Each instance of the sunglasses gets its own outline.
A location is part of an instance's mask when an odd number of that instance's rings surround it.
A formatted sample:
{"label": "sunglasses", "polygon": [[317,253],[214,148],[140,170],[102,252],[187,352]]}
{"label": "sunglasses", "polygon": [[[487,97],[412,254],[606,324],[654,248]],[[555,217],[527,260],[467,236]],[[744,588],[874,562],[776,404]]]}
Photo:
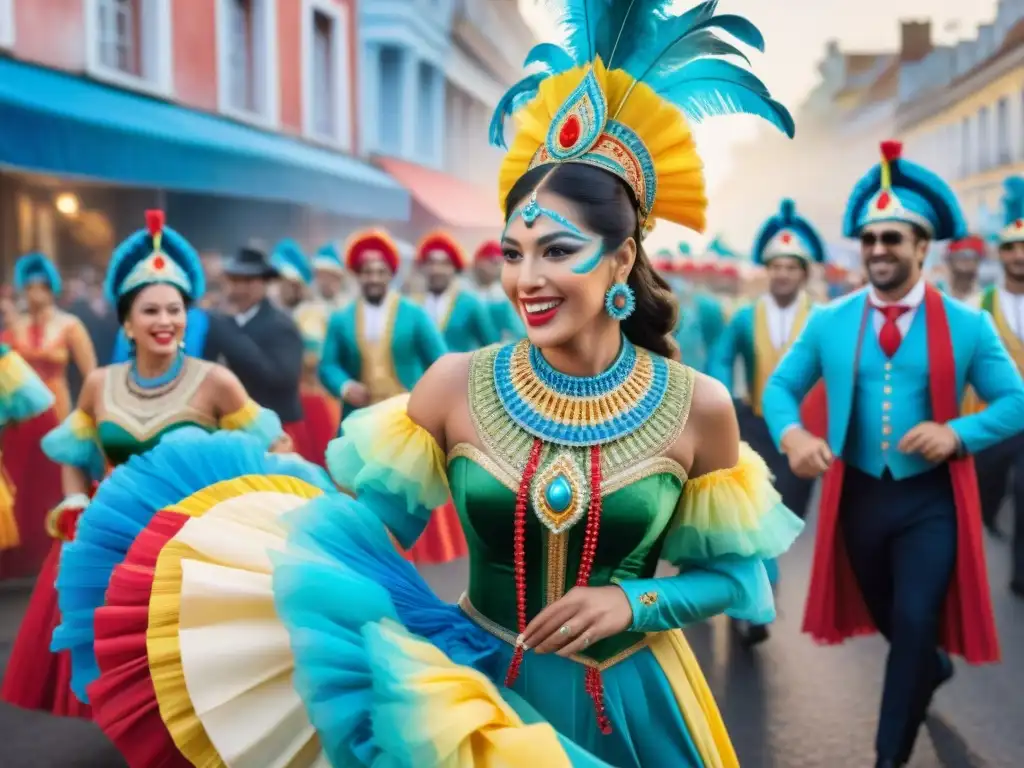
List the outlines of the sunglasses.
{"label": "sunglasses", "polygon": [[904,233],[889,230],[880,233],[870,232],[865,232],[860,235],[860,241],[862,246],[868,248],[873,248],[879,241],[883,246],[890,247],[900,246],[904,242],[905,238]]}

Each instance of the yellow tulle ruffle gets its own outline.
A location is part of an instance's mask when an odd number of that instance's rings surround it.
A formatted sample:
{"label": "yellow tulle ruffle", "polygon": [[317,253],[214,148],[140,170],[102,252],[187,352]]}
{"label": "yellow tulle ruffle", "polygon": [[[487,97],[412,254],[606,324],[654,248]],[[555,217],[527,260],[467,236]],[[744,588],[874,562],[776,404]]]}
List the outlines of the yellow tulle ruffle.
{"label": "yellow tulle ruffle", "polygon": [[[400,747],[400,752],[423,765],[499,768],[506,766],[543,766],[547,768],[570,768],[571,764],[553,728],[547,723],[526,724],[485,675],[469,667],[455,664],[437,647],[413,636],[394,623],[386,621],[369,626],[365,632],[378,663],[391,667],[394,674],[381,676],[374,692],[381,698],[374,724],[378,738]],[[393,739],[380,732],[393,733]]]}
{"label": "yellow tulle ruffle", "polygon": [[[285,533],[276,518],[322,493],[320,489],[292,477],[251,475],[216,483],[167,509],[193,517],[159,554],[150,602],[146,652],[161,717],[180,752],[198,768],[220,768],[233,764],[250,764],[254,752],[290,752],[295,761],[279,764],[300,767],[319,765],[320,747],[290,681],[292,664],[286,631],[275,615],[271,588],[269,551],[284,547]],[[222,647],[223,654],[195,653],[203,661],[217,660],[216,665],[189,669],[189,651],[197,644]],[[266,717],[235,717],[238,707],[247,705],[253,696],[264,704],[253,711]],[[265,722],[283,710],[283,721]],[[228,727],[216,727],[227,720]]]}
{"label": "yellow tulle ruffle", "polygon": [[410,512],[419,509],[432,510],[446,503],[450,497],[444,452],[430,433],[412,420],[407,411],[409,395],[403,394],[355,412],[344,420],[340,437],[330,443],[327,453],[327,466],[334,480],[344,489],[357,493],[365,488],[405,497]]}
{"label": "yellow tulle ruffle", "polygon": [[0,466],[0,551],[14,548],[20,545],[20,536],[14,509],[15,491],[6,474]]}
{"label": "yellow tulle ruffle", "polygon": [[769,470],[762,458],[745,443],[740,443],[739,462],[733,467],[716,471],[688,480],[663,550],[663,557],[676,564],[705,562],[718,557],[753,557],[764,559],[777,557],[787,550],[803,528],[803,522],[782,504],[781,497],[773,486]]}
{"label": "yellow tulle ruffle", "polygon": [[[678,107],[661,98],[647,84],[639,83],[623,70],[607,70],[599,58],[592,67],[607,101],[608,117],[628,127],[637,135],[649,152],[654,165],[657,182],[655,201],[647,219],[662,218],[700,232],[705,229],[707,201],[702,161],[687,121]],[[513,186],[528,170],[538,150],[545,145],[550,127],[559,111],[592,68],[588,64],[548,78],[540,84],[538,96],[516,113],[518,130],[501,167],[499,178],[499,203],[504,210],[506,197]]]}

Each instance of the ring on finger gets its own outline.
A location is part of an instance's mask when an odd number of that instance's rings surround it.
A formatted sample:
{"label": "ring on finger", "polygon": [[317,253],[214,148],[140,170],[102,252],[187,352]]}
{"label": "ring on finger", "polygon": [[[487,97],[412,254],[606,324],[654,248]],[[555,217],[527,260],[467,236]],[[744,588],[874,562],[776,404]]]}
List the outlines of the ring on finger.
{"label": "ring on finger", "polygon": [[568,623],[560,627],[558,631],[561,636],[567,636],[571,634],[571,627]]}
{"label": "ring on finger", "polygon": [[582,638],[582,640],[583,648],[587,648],[590,645],[591,641],[589,635],[585,633]]}

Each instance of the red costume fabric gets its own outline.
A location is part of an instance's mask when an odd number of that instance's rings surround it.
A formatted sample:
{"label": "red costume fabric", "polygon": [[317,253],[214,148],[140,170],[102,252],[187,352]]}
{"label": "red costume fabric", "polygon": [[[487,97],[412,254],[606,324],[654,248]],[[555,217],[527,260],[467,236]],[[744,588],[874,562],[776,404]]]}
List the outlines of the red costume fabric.
{"label": "red costume fabric", "polygon": [[[987,576],[982,536],[980,502],[973,457],[949,459],[948,465],[951,476],[957,514],[958,547],[955,571],[946,599],[940,629],[940,646],[949,653],[959,655],[972,664],[999,662],[1000,653]],[[849,563],[838,523],[845,465],[837,458],[824,477],[811,581],[802,629],[824,644],[837,644],[852,636],[877,632]],[[940,292],[929,284],[924,300],[933,419],[938,423],[945,423],[958,416],[959,408],[956,391],[955,360],[946,312]]]}

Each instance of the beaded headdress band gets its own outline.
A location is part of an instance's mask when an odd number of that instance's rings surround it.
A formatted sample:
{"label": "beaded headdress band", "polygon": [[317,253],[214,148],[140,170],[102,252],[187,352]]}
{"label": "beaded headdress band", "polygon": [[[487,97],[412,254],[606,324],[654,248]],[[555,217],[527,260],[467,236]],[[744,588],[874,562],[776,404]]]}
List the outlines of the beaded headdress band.
{"label": "beaded headdress band", "polygon": [[504,147],[504,127],[507,116],[515,113],[519,129],[504,161],[498,182],[502,206],[515,182],[532,168],[553,163],[575,162],[602,168],[623,180],[635,194],[643,227],[647,230],[657,217],[703,231],[706,205],[703,167],[687,122],[717,114],[758,114],[792,137],[795,125],[787,109],[772,99],[763,83],[747,70],[716,57],[744,54],[735,46],[715,34],[722,30],[746,45],[763,51],[764,40],[755,26],[738,15],[715,15],[718,0],[708,0],[683,13],[672,0],[640,4],[599,0],[559,0],[548,4],[556,8],[563,38],[561,46],[545,42],[533,48],[524,64],[541,68],[512,87],[501,100],[491,121],[491,143]]}

